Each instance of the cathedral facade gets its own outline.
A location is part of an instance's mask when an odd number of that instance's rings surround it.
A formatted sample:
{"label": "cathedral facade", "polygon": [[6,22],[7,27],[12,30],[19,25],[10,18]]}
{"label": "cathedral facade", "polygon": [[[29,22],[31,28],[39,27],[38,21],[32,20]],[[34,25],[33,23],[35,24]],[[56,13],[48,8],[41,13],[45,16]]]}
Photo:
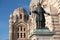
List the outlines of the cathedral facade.
{"label": "cathedral facade", "polygon": [[[21,7],[14,10],[14,11],[10,16],[10,17],[9,24],[10,22],[9,26],[10,30],[9,28],[9,40],[60,40],[60,1],[58,0],[31,0],[30,5],[30,15],[28,15],[27,11],[25,9]],[[46,12],[50,14],[52,15],[50,15],[44,14],[45,20],[45,28],[41,28],[37,29],[38,26],[36,25],[39,25],[39,21],[37,24],[37,21],[36,21],[38,17],[38,15],[37,14],[32,12],[37,6],[38,3],[40,3],[42,7],[45,11]]]}

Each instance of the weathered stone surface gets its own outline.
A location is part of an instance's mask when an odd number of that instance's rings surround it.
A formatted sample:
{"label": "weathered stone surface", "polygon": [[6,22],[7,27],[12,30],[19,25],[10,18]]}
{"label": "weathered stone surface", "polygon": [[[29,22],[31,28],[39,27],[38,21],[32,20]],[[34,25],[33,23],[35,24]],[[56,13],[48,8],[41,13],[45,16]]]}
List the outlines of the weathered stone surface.
{"label": "weathered stone surface", "polygon": [[[14,10],[13,14],[10,15],[10,17],[9,24],[10,22],[9,29],[10,27],[9,34],[9,40],[60,40],[60,0],[31,0],[30,5],[30,9],[31,15],[28,15],[25,9],[21,7],[22,8],[18,8]],[[42,7],[46,12],[51,14],[52,15],[48,15],[44,14],[45,16],[46,23],[45,21],[46,25],[46,26],[50,31],[54,32],[54,35],[53,36],[49,35],[51,36],[44,35],[46,36],[37,35],[34,35],[30,37],[30,34],[33,33],[34,29],[36,29],[36,25],[37,27],[36,22],[36,17],[37,15],[33,13],[32,14],[32,10],[36,7],[38,6],[36,6],[38,2],[40,2]],[[26,33],[26,37],[24,39],[24,34],[21,34],[23,35],[21,39],[21,35],[20,33]],[[21,27],[22,25],[22,29],[23,31],[21,31]],[[21,20],[21,16],[22,14],[22,18]],[[18,36],[17,33],[19,33],[19,34]],[[24,16],[25,15],[27,16]],[[25,18],[24,19],[24,17],[25,17]],[[24,29],[25,28],[27,29]],[[18,30],[19,30],[19,31],[18,32]],[[24,31],[24,30],[25,30],[26,31]],[[45,31],[45,30],[44,29],[44,31]],[[17,38],[18,37],[20,38]]]}

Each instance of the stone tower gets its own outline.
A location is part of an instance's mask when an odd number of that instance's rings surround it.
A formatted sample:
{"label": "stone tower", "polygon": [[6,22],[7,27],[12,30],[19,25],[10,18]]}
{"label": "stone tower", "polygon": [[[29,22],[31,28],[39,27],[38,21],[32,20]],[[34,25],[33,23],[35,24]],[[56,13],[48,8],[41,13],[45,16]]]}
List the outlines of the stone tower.
{"label": "stone tower", "polygon": [[10,36],[9,34],[9,40],[29,40],[28,37],[28,29],[27,25],[29,24],[27,24],[29,16],[28,16],[27,12],[24,8],[20,7],[20,8],[15,9],[13,13],[13,14],[10,15],[10,19],[9,21],[10,23],[9,28],[10,28],[9,32]]}

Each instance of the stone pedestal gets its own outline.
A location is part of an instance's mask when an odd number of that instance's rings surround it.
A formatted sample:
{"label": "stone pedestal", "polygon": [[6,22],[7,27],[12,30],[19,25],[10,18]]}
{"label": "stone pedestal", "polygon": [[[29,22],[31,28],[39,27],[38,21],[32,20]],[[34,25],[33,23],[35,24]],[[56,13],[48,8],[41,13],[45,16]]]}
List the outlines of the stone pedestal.
{"label": "stone pedestal", "polygon": [[48,29],[35,29],[30,35],[31,40],[51,40],[51,39],[54,34],[54,32],[52,32]]}

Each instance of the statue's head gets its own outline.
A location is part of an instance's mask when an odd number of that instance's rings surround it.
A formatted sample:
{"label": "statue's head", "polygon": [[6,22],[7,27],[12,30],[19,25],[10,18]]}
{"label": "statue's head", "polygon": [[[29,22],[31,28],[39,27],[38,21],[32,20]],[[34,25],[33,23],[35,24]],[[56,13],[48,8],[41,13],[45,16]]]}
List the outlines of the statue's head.
{"label": "statue's head", "polygon": [[40,7],[41,9],[41,5],[38,1],[38,3],[34,5],[32,5],[33,7],[31,11],[33,13],[37,13],[38,15],[38,11]]}
{"label": "statue's head", "polygon": [[42,6],[41,5],[41,4],[38,0],[34,1],[36,0],[30,2],[30,9],[31,13],[37,13],[37,8]]}

